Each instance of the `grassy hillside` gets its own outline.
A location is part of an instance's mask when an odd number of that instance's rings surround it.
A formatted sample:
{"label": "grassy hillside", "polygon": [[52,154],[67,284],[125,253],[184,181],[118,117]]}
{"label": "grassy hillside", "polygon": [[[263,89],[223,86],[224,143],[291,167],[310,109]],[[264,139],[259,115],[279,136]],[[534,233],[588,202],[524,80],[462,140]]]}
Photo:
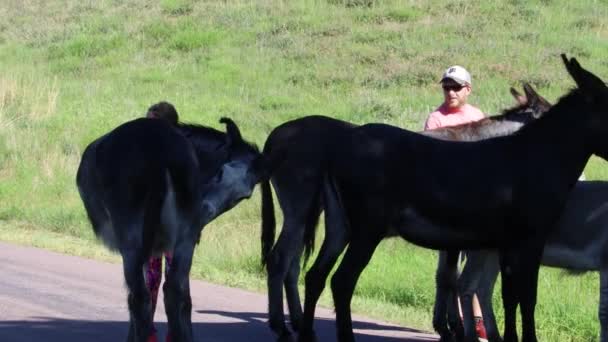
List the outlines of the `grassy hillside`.
{"label": "grassy hillside", "polygon": [[[482,1],[375,1],[371,0],[275,1],[102,0],[98,1],[64,0],[5,0],[0,3],[0,121],[0,237],[91,256],[102,250],[92,235],[74,184],[75,171],[85,144],[124,121],[143,115],[148,105],[164,99],[174,103],[184,120],[218,127],[221,115],[235,118],[245,137],[261,146],[271,129],[284,121],[309,114],[323,114],[355,122],[384,122],[412,129],[421,129],[425,116],[441,102],[442,96],[437,80],[448,65],[462,64],[472,72],[474,91],[470,101],[488,113],[496,113],[514,103],[507,89],[528,80],[552,102],[573,86],[558,57],[562,51],[578,58],[583,66],[608,80],[608,3],[604,1],[575,2],[562,0],[486,2]],[[430,330],[435,253],[417,248],[399,240],[385,241],[360,281],[354,306],[361,311]],[[193,275],[219,282],[261,290],[265,286],[259,265],[259,199],[258,194],[209,226],[198,249]],[[539,334],[544,341],[586,341],[597,337],[596,309],[599,287],[596,273],[572,279],[554,270],[542,270],[537,313]],[[593,157],[585,172],[590,179],[608,179],[608,170],[603,161]],[[324,304],[332,303],[326,293]]]}

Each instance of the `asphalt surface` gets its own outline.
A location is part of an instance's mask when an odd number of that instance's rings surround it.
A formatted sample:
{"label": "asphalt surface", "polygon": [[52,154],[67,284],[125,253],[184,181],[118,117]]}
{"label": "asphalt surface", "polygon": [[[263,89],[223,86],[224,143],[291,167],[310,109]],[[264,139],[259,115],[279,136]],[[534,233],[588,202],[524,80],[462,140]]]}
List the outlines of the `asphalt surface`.
{"label": "asphalt surface", "polygon": [[[128,310],[126,304],[126,294],[121,265],[101,262],[32,248],[0,243],[0,342],[35,341],[55,342],[84,341],[114,342],[126,340],[128,325]],[[197,341],[275,341],[274,337],[267,325],[267,298],[261,294],[216,285],[200,281],[191,281],[193,330]],[[357,342],[438,341],[437,336],[407,328],[354,315],[354,324]],[[332,311],[318,308],[315,327],[319,341],[335,341],[334,315]],[[166,332],[166,322],[161,290],[155,321],[161,338]]]}

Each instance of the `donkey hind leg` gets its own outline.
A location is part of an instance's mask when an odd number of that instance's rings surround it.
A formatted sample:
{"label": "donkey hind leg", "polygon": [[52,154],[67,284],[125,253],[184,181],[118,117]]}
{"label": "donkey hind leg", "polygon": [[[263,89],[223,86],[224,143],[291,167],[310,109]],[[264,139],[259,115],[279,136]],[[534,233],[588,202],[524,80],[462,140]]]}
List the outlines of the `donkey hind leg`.
{"label": "donkey hind leg", "polygon": [[[361,273],[369,262],[376,248],[382,239],[382,234],[375,230],[364,234],[360,234],[357,237],[353,236],[344,256],[338,268],[334,274],[331,281],[332,294],[334,299],[336,314],[337,336],[338,342],[355,342],[354,336],[350,306],[355,287],[358,279]],[[373,229],[371,224],[359,227],[359,229]],[[354,225],[353,221],[349,222]]]}
{"label": "donkey hind leg", "polygon": [[297,332],[301,324],[303,313],[298,286],[298,282],[301,269],[300,263],[302,252],[302,245],[296,253],[290,265],[285,278],[284,285],[290,317],[290,323],[293,330]]}
{"label": "donkey hind leg", "polygon": [[502,285],[502,296],[504,311],[504,341],[511,342],[517,342],[518,340],[516,325],[516,311],[519,300],[518,292],[516,291],[517,281],[514,267],[518,260],[514,254],[510,251],[501,251],[500,256],[500,261]]}
{"label": "donkey hind leg", "polygon": [[150,296],[146,286],[143,271],[143,267],[145,260],[141,247],[122,248],[121,253],[123,261],[123,271],[128,291],[128,305],[130,317],[129,332],[127,341],[132,342],[141,342],[146,341],[152,329]]}
{"label": "donkey hind leg", "polygon": [[317,201],[312,202],[310,208],[303,233],[301,237],[303,242],[296,251],[297,251],[291,263],[285,282],[285,287],[287,300],[290,313],[291,324],[295,332],[298,332],[301,325],[302,325],[303,315],[302,307],[298,290],[298,281],[300,273],[300,260],[303,252],[306,236],[306,232],[314,232],[321,212],[321,207],[318,200],[319,194],[316,195]]}
{"label": "donkey hind leg", "polygon": [[499,271],[498,253],[495,251],[489,251],[485,258],[484,270],[482,273],[477,290],[477,295],[483,315],[484,326],[485,326],[487,337],[489,342],[502,342],[502,338],[500,335],[494,313],[492,300],[494,288]]}
{"label": "donkey hind leg", "polygon": [[[304,229],[304,221],[294,219],[286,214],[284,224],[278,239],[268,256],[266,264],[268,277],[267,281],[269,302],[269,326],[277,335],[280,340],[288,340],[291,334],[285,323],[283,300],[283,285],[287,280],[288,272],[293,275],[293,267],[300,267],[299,263],[294,264],[295,260],[299,260],[299,256],[302,250]],[[290,289],[287,296],[288,303],[292,303],[292,298],[288,296],[294,292]],[[296,304],[289,304],[291,310],[299,310],[301,313],[301,306],[299,309],[293,308]]]}
{"label": "donkey hind leg", "polygon": [[522,319],[522,342],[537,342],[535,323],[535,309],[537,297],[538,276],[543,249],[544,245],[544,241],[539,241],[533,240],[523,244],[520,259],[525,261],[518,264],[520,267],[521,279],[518,283],[518,288],[520,295],[520,307]]}
{"label": "donkey hind leg", "polygon": [[291,189],[279,185],[284,183],[275,182],[275,190],[284,215],[284,223],[276,243],[268,255],[266,263],[268,276],[269,320],[270,327],[278,337],[279,341],[289,340],[291,333],[285,324],[283,300],[283,285],[286,289],[287,299],[292,321],[292,326],[297,327],[301,325],[302,310],[297,289],[297,281],[300,266],[299,262],[304,246],[305,231],[312,222],[316,223],[320,213],[319,196],[319,190],[315,188],[316,181],[307,180],[306,184],[314,184],[310,187],[304,187],[301,183],[296,184],[295,189]]}
{"label": "donkey hind leg", "polygon": [[522,328],[522,342],[536,342],[534,315],[536,302],[538,275],[543,247],[543,242],[532,238],[521,242],[516,248],[501,253],[501,271],[503,282],[503,302],[505,309],[505,327],[504,340],[508,342],[514,341],[518,341],[516,329],[516,310],[517,304],[521,304]]}
{"label": "donkey hind leg", "polygon": [[477,289],[484,270],[487,252],[481,250],[479,251],[467,251],[467,256],[464,268],[458,280],[458,290],[460,297],[463,317],[464,333],[464,341],[469,342],[477,342],[478,338],[476,333],[474,316],[472,308],[473,304],[473,297]]}
{"label": "donkey hind leg", "polygon": [[608,265],[601,264],[600,269],[600,291],[599,306],[598,315],[600,323],[600,342],[608,342]]}
{"label": "donkey hind leg", "polygon": [[438,263],[435,280],[436,282],[436,291],[434,308],[433,313],[433,326],[435,330],[440,336],[440,342],[447,342],[453,340],[452,332],[449,330],[447,320],[447,311],[452,294],[456,289],[458,251],[439,251]]}
{"label": "donkey hind leg", "polygon": [[299,341],[315,341],[316,337],[313,329],[316,304],[325,286],[327,278],[338,258],[348,242],[348,226],[342,209],[337,198],[337,193],[327,179],[324,184],[325,222],[325,237],[316,259],[310,270],[306,273],[305,286],[305,296],[304,315],[301,328],[299,332]]}
{"label": "donkey hind leg", "polygon": [[170,270],[163,286],[165,307],[168,320],[169,331],[172,341],[183,341],[188,342],[193,341],[193,336],[191,318],[192,303],[190,295],[189,278],[196,238],[184,234],[175,244]]}

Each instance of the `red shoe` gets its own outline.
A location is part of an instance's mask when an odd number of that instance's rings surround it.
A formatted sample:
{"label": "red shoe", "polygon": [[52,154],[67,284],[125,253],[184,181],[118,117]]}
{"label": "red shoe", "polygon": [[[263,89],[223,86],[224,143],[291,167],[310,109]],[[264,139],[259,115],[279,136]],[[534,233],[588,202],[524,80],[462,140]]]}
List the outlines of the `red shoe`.
{"label": "red shoe", "polygon": [[150,334],[147,340],[147,342],[158,342],[156,335],[156,333],[154,332],[151,334]]}
{"label": "red shoe", "polygon": [[487,339],[487,336],[485,328],[482,317],[475,317],[475,325],[477,336],[480,338]]}

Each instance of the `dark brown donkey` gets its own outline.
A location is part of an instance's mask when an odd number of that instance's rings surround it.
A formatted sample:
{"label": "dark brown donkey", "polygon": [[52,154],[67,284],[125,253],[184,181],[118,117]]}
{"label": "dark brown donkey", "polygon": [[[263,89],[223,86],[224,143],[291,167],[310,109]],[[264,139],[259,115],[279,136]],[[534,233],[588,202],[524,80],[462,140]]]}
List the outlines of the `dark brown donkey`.
{"label": "dark brown donkey", "polygon": [[[297,285],[300,269],[300,260],[303,250],[307,259],[312,249],[317,221],[323,208],[322,189],[323,176],[326,171],[327,156],[333,141],[337,140],[356,125],[350,123],[322,116],[310,116],[284,123],[273,130],[266,141],[264,152],[270,153],[279,148],[287,146],[288,158],[272,176],[272,181],[284,218],[283,228],[277,241],[273,248],[275,229],[274,210],[272,206],[272,194],[268,182],[262,183],[262,257],[267,266],[268,278],[269,312],[269,323],[272,330],[281,338],[287,338],[290,333],[284,322],[282,286],[284,285],[293,328],[297,331],[302,323],[302,311]],[[494,116],[469,124],[423,132],[423,134],[441,139],[471,141],[509,134],[517,130],[527,123],[541,116],[551,105],[536,93],[531,86],[524,84],[525,97],[512,88],[511,92],[518,102],[518,106],[506,111],[502,115]],[[338,238],[333,238],[331,229],[327,226],[326,237],[318,257],[306,278],[306,301],[305,310],[307,318],[314,318],[314,307],[325,284],[313,284],[313,279],[326,278],[335,260],[326,256],[334,254],[333,250],[343,250],[349,239],[341,233],[337,231]],[[312,321],[304,321],[304,327],[312,330]],[[452,272],[456,272],[455,261]]]}
{"label": "dark brown donkey", "polygon": [[[591,154],[608,159],[608,88],[604,81],[581,67],[579,63],[562,55],[567,70],[578,86],[559,99],[555,105],[540,118],[526,125],[514,134],[475,142],[456,142],[433,139],[421,134],[382,124],[370,124],[352,129],[331,144],[327,169],[330,188],[324,187],[324,195],[337,209],[327,225],[348,232],[348,248],[330,283],[336,310],[337,334],[339,342],[354,342],[350,304],[357,280],[383,238],[394,233],[411,242],[423,247],[442,250],[497,249],[500,255],[503,306],[505,311],[505,325],[504,340],[508,342],[518,341],[516,326],[516,309],[521,308],[523,342],[536,342],[535,311],[539,265],[545,241],[555,227],[570,194]],[[450,177],[444,177],[444,167],[450,164]],[[300,330],[300,335],[308,339],[311,331]],[[312,283],[322,284],[323,278]]]}
{"label": "dark brown donkey", "polygon": [[175,341],[192,341],[191,304],[188,281],[194,248],[205,225],[219,215],[250,196],[256,183],[268,176],[271,163],[252,145],[243,140],[236,124],[226,117],[220,121],[227,125],[227,133],[203,126],[173,123],[167,121],[142,118],[125,123],[91,143],[83,153],[76,180],[80,195],[95,233],[110,248],[121,253],[123,264],[123,270],[127,286],[130,323],[127,341],[146,341],[151,331],[150,299],[143,277],[142,267],[151,255],[158,255],[164,251],[173,251],[172,267],[164,285],[165,302],[171,339]]}

